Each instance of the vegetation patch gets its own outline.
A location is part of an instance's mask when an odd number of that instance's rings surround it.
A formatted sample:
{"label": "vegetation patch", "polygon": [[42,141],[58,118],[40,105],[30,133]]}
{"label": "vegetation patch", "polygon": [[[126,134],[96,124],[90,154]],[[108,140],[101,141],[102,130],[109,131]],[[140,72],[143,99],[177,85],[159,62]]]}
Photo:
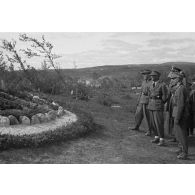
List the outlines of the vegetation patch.
{"label": "vegetation patch", "polygon": [[121,97],[121,98],[125,100],[132,100],[132,96],[130,94],[126,94]]}
{"label": "vegetation patch", "polygon": [[97,102],[102,105],[110,107],[114,104],[118,104],[118,101],[113,97],[109,94],[105,93],[101,93],[103,94],[99,94],[97,97]]}

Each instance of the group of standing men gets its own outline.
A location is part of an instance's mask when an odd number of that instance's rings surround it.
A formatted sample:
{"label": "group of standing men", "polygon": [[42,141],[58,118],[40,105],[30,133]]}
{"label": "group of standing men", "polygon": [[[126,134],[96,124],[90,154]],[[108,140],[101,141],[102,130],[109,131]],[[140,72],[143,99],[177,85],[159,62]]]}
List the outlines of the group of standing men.
{"label": "group of standing men", "polygon": [[190,129],[190,133],[193,134],[194,119],[193,114],[195,111],[194,105],[195,99],[195,92],[190,89],[190,83],[187,82],[184,72],[180,69],[173,66],[168,76],[170,78],[170,82],[168,86],[160,79],[161,74],[157,71],[144,70],[140,73],[143,75],[143,81],[140,95],[138,99],[137,107],[135,115],[135,120],[136,126],[130,130],[138,131],[142,121],[145,117],[146,124],[147,122],[148,129],[145,135],[150,136],[154,135],[154,139],[150,142],[155,143],[159,146],[165,146],[164,133],[164,120],[165,112],[169,113],[167,122],[169,125],[170,130],[170,134],[174,134],[174,139],[178,144],[179,149],[177,152],[177,158],[183,160],[187,159],[188,151],[188,129]]}

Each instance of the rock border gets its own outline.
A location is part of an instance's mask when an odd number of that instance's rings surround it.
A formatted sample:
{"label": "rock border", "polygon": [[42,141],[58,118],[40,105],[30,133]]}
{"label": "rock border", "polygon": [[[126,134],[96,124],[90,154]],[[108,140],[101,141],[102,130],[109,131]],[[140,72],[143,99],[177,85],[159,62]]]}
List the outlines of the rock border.
{"label": "rock border", "polygon": [[[27,147],[30,148],[39,147],[46,144],[50,145],[55,143],[59,143],[68,140],[76,138],[86,134],[87,133],[93,131],[96,127],[92,116],[84,111],[80,110],[78,110],[75,115],[73,112],[66,111],[66,115],[49,122],[48,123],[36,124],[36,126],[44,126],[44,128],[47,124],[47,130],[45,131],[41,131],[34,133],[26,134],[28,133],[9,134],[11,133],[3,131],[5,133],[0,135],[0,150],[3,150],[11,148],[17,149],[18,148],[23,148]],[[59,125],[55,125],[55,128],[48,128],[48,126],[52,124],[53,122],[53,125],[57,123]],[[70,119],[71,116],[73,120],[67,120],[64,123],[64,119]],[[26,128],[32,128],[32,126],[26,126]],[[20,124],[21,129],[25,127],[22,124],[22,128]]]}
{"label": "rock border", "polygon": [[48,122],[38,124],[30,125],[21,125],[23,124],[8,126],[4,127],[0,127],[0,136],[3,135],[8,135],[21,136],[28,135],[37,134],[49,131],[53,131],[58,128],[62,126],[66,126],[77,121],[77,116],[74,114],[66,110],[64,110],[66,114],[60,117],[55,119]]}

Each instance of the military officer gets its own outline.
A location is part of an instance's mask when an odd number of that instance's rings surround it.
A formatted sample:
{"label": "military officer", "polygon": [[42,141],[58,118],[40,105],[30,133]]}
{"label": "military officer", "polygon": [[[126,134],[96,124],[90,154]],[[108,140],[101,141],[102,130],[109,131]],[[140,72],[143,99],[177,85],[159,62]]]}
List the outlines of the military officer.
{"label": "military officer", "polygon": [[175,92],[176,88],[176,85],[171,78],[174,78],[175,77],[175,73],[177,74],[181,72],[182,70],[176,67],[172,66],[172,67],[169,74],[168,73],[168,78],[170,78],[171,79],[168,87],[168,94],[166,110],[168,113],[168,131],[169,135],[173,136],[173,138],[168,141],[172,142],[176,142],[176,139],[174,133],[174,128],[173,130],[174,124],[174,120],[172,116],[173,106],[173,96]]}
{"label": "military officer", "polygon": [[146,135],[151,135],[151,132],[149,126],[149,114],[147,108],[148,103],[149,101],[149,97],[148,95],[149,91],[148,91],[150,84],[151,83],[149,74],[152,72],[149,70],[144,70],[140,73],[143,75],[143,80],[142,84],[141,91],[140,95],[138,99],[136,111],[135,116],[135,127],[133,128],[128,127],[130,128],[128,129],[135,130],[139,130],[139,128],[141,124],[143,119],[145,118],[146,123],[148,128],[148,132],[146,132]]}
{"label": "military officer", "polygon": [[[173,107],[173,96],[175,92],[175,88],[177,87],[177,83],[174,80],[175,76],[176,78],[178,74],[182,77],[182,82],[187,91],[188,97],[186,101],[186,106],[190,107],[188,108],[189,112],[187,120],[187,129],[188,135],[192,135],[193,133],[193,119],[192,104],[192,97],[190,101],[190,97],[192,92],[191,85],[193,85],[189,82],[188,82],[184,72],[180,69],[176,67],[173,66],[168,76],[170,79],[171,77],[170,86],[170,90],[169,97],[167,103],[168,101],[168,106],[167,110],[169,113],[169,123],[170,121],[169,127],[169,131],[170,135],[173,135],[173,125],[172,121],[173,119],[172,115]],[[170,141],[176,141],[176,140],[175,136],[173,139],[169,140]]]}
{"label": "military officer", "polygon": [[179,149],[177,158],[180,159],[186,159],[187,157],[188,151],[187,132],[187,125],[186,123],[188,115],[187,112],[188,112],[187,109],[186,103],[187,105],[188,95],[187,90],[182,81],[183,79],[183,77],[181,73],[175,73],[175,76],[171,78],[172,80],[172,82],[176,84],[176,88],[175,92],[173,96],[173,109],[172,116],[174,119],[174,130],[176,137],[176,138],[179,143]]}
{"label": "military officer", "polygon": [[149,88],[149,102],[148,106],[150,122],[150,125],[153,131],[155,136],[153,140],[150,142],[155,143],[157,143],[159,147],[160,146],[164,146],[164,118],[163,113],[164,109],[164,105],[167,99],[167,88],[165,83],[161,81],[160,80],[160,73],[157,71],[152,71],[150,75],[152,79],[152,83]]}
{"label": "military officer", "polygon": [[171,142],[175,142],[176,140],[175,136],[174,138],[173,125],[173,121],[174,123],[172,115],[173,105],[173,95],[175,91],[175,86],[172,86],[171,82],[168,87],[168,96],[166,106],[166,111],[168,115],[167,116],[167,121],[168,133],[171,137],[172,135],[172,139],[168,140]]}
{"label": "military officer", "polygon": [[188,135],[193,135],[193,131],[195,126],[195,89],[193,89],[195,85],[193,82],[191,85],[191,89],[189,97],[189,115],[190,113],[189,118],[189,122],[188,131]]}

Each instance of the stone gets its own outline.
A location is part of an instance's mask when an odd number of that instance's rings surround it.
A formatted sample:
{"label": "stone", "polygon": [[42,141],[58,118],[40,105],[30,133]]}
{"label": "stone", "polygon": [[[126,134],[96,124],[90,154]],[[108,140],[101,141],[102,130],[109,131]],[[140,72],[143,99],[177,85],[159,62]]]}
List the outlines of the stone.
{"label": "stone", "polygon": [[22,125],[30,125],[30,119],[26,116],[21,116],[20,115],[19,120]]}
{"label": "stone", "polygon": [[0,116],[0,127],[5,127],[10,126],[10,121],[8,117]]}
{"label": "stone", "polygon": [[52,120],[51,116],[47,113],[45,113],[45,118],[46,116],[47,121],[51,121]]}
{"label": "stone", "polygon": [[33,96],[33,99],[39,99],[39,96]]}
{"label": "stone", "polygon": [[35,103],[30,102],[29,105],[30,108],[33,109],[37,107],[37,104]]}
{"label": "stone", "polygon": [[22,106],[22,110],[26,113],[30,112],[30,109],[28,107],[24,106]]}
{"label": "stone", "polygon": [[46,104],[48,102],[46,100],[42,99],[38,96],[33,96],[33,102],[37,103],[38,104]]}
{"label": "stone", "polygon": [[39,104],[40,100],[39,96],[33,96],[33,102]]}
{"label": "stone", "polygon": [[41,123],[48,122],[48,120],[45,115],[46,114],[40,113],[36,114],[36,115],[39,119]]}
{"label": "stone", "polygon": [[54,106],[60,107],[59,106],[59,104],[53,101],[52,104]]}
{"label": "stone", "polygon": [[40,124],[40,121],[38,116],[37,115],[33,115],[31,118],[31,125],[38,124]]}
{"label": "stone", "polygon": [[53,120],[57,118],[57,112],[53,110],[52,110],[48,112],[48,116],[49,116],[51,120]]}
{"label": "stone", "polygon": [[38,105],[37,108],[46,112],[50,111],[50,109],[48,105],[44,104],[45,105]]}
{"label": "stone", "polygon": [[64,110],[63,107],[60,106],[58,109],[57,114],[59,117],[63,115],[64,114]]}
{"label": "stone", "polygon": [[15,116],[11,115],[8,116],[8,117],[10,121],[10,125],[18,125],[19,123],[19,122]]}

